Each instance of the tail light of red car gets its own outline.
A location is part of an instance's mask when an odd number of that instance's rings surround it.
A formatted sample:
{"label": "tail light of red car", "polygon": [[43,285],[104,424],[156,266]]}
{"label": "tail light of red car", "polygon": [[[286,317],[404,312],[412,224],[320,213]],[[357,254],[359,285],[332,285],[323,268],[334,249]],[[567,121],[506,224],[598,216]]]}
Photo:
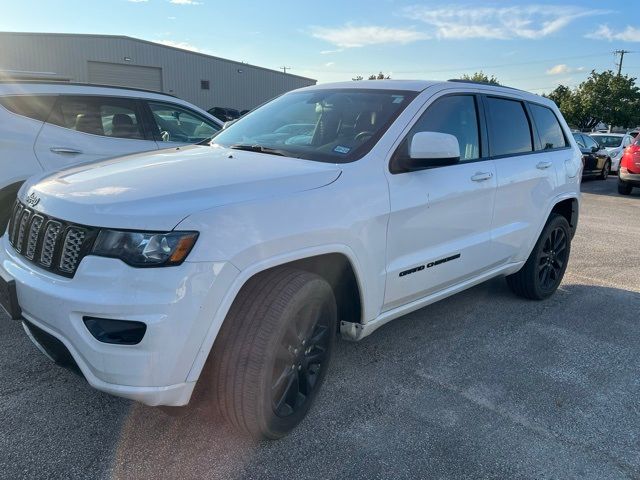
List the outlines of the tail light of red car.
{"label": "tail light of red car", "polygon": [[620,166],[621,169],[625,169],[629,171],[629,173],[640,173],[640,145],[635,143],[626,148],[621,159]]}

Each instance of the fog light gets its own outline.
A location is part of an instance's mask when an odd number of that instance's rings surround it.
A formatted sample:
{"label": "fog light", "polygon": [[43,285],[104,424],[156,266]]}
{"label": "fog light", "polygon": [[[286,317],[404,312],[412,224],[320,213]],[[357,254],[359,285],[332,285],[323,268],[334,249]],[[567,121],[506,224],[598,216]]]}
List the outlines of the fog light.
{"label": "fog light", "polygon": [[146,332],[147,327],[145,323],[136,321],[132,321],[96,318],[94,317],[83,317],[83,320],[88,330],[98,341],[109,344],[128,345],[134,345],[140,343]]}

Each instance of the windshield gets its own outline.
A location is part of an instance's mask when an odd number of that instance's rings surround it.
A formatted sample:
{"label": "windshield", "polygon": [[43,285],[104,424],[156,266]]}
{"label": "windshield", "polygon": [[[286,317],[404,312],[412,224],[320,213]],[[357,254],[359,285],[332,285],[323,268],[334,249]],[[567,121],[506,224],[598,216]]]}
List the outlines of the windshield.
{"label": "windshield", "polygon": [[592,137],[597,141],[600,146],[605,147],[618,147],[621,145],[623,137],[618,136],[602,135],[593,135]]}
{"label": "windshield", "polygon": [[230,148],[238,148],[267,153],[277,152],[281,155],[334,163],[343,163],[357,160],[366,154],[415,96],[415,92],[380,90],[346,89],[328,89],[305,92],[295,92],[281,96],[247,115],[213,137],[212,144]]}

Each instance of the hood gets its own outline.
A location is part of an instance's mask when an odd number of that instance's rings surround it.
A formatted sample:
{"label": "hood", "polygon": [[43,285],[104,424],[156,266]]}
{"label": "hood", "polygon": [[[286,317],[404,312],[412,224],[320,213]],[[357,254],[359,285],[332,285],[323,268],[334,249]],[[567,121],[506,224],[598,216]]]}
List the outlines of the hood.
{"label": "hood", "polygon": [[603,148],[607,151],[608,154],[612,154],[618,152],[622,150],[622,146],[617,146],[619,147],[607,147]]}
{"label": "hood", "polygon": [[207,146],[190,146],[137,154],[85,165],[30,179],[21,189],[20,196],[23,203],[30,194],[39,197],[36,210],[50,216],[84,225],[126,229],[153,230],[171,230],[182,220],[195,212],[228,204],[248,201],[318,188],[330,184],[340,176],[341,170],[337,165],[272,155]]}

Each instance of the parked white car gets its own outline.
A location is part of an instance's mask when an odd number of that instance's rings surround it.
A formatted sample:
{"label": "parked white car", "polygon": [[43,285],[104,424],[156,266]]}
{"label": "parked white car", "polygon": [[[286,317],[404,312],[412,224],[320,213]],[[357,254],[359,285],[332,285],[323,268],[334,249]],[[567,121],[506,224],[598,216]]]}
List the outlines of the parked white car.
{"label": "parked white car", "polygon": [[45,171],[62,169],[70,166],[122,155],[200,142],[213,136],[223,126],[219,120],[195,106],[169,95],[140,90],[80,84],[27,82],[0,82],[0,231],[4,231],[19,186],[31,175]]}
{"label": "parked white car", "polygon": [[351,340],[359,340],[393,319],[496,276],[505,276],[513,291],[526,298],[543,299],[553,294],[563,278],[578,220],[582,155],[558,109],[550,100],[514,89],[460,82],[392,81],[352,82],[315,86],[288,93],[253,111],[216,135],[210,146],[196,146],[96,163],[30,179],[21,189],[7,233],[0,241],[0,301],[38,346],[59,363],[76,364],[90,384],[100,390],[153,405],[187,405],[197,381],[207,382],[223,415],[238,428],[258,437],[278,438],[294,427],[305,416],[326,374],[336,332]]}
{"label": "parked white car", "polygon": [[633,143],[634,138],[628,134],[604,133],[596,133],[588,135],[592,138],[603,148],[607,151],[611,159],[611,171],[616,172],[619,170],[620,163],[624,150]]}

